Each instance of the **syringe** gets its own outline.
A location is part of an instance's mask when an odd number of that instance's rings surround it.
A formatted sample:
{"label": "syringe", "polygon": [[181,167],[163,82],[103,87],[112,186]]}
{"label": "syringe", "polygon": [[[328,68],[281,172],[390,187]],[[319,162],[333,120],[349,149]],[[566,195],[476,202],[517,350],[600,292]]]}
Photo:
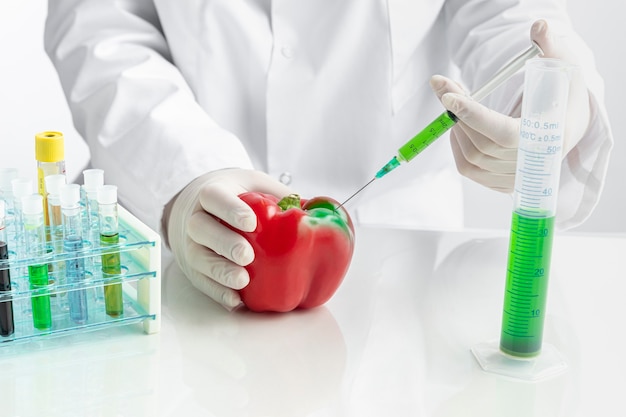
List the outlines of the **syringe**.
{"label": "syringe", "polygon": [[[389,162],[380,169],[370,181],[353,194],[341,204],[343,206],[350,200],[375,180],[381,178],[404,163],[409,162],[419,154],[437,139],[456,124],[457,120],[456,116],[451,112],[446,110],[433,121],[400,148],[397,155],[392,158]],[[499,71],[481,87],[470,95],[472,99],[479,102],[486,97],[497,88],[523,67],[526,61],[543,53],[541,49],[536,43],[532,42],[531,46],[513,59]]]}

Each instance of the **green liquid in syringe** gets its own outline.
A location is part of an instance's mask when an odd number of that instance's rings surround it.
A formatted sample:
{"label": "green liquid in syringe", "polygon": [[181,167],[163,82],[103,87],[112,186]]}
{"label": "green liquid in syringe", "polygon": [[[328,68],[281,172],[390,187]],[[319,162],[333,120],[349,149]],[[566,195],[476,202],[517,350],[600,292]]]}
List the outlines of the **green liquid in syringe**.
{"label": "green liquid in syringe", "polygon": [[447,110],[438,116],[438,117],[406,143],[398,150],[398,154],[394,157],[376,173],[375,178],[381,178],[393,170],[400,166],[400,162],[408,162],[413,159],[443,134],[455,125],[457,119],[455,115]]}
{"label": "green liquid in syringe", "polygon": [[505,353],[519,357],[530,357],[538,355],[541,351],[550,265],[553,239],[554,217],[529,217],[514,211],[512,221],[507,270],[507,274],[500,344],[500,349]]}
{"label": "green liquid in syringe", "polygon": [[427,126],[399,149],[398,153],[402,160],[406,161],[410,161],[451,128],[455,125],[457,119],[455,115],[448,111],[445,111],[441,114]]}

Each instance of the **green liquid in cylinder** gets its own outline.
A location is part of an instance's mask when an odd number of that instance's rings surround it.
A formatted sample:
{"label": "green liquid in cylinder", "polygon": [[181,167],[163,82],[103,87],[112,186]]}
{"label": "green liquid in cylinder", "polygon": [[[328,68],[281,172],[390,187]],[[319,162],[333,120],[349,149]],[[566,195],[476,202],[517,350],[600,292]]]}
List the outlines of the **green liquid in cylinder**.
{"label": "green liquid in cylinder", "polygon": [[532,357],[538,355],[541,351],[548,283],[553,239],[554,217],[528,217],[514,211],[512,221],[507,269],[507,274],[500,344],[500,349],[507,354],[519,357]]}
{"label": "green liquid in cylinder", "polygon": [[[45,290],[45,294],[32,296],[31,300],[33,320],[34,327],[41,330],[49,329],[52,327],[52,323],[50,303],[50,297]],[[47,263],[42,265],[32,265],[28,266],[30,289],[33,290],[39,289],[48,286],[48,267]]]}
{"label": "green liquid in cylinder", "polygon": [[[104,287],[106,314],[115,317],[120,316],[123,312],[123,306],[122,285],[119,279],[110,279]],[[111,276],[119,276],[121,272],[120,254],[118,250],[111,252],[104,252],[101,257],[102,263],[102,271],[105,279]],[[112,235],[100,234],[100,242],[102,247],[117,245],[119,242],[119,234],[116,233]]]}

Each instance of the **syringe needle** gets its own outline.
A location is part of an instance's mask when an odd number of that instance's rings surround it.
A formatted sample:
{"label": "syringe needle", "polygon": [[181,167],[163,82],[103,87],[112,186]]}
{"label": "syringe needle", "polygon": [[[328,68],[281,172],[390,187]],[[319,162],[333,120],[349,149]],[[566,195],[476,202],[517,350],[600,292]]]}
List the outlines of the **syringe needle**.
{"label": "syringe needle", "polygon": [[349,201],[358,194],[369,185],[377,178],[375,177],[374,177],[362,187],[359,189],[342,203],[340,204],[338,208],[342,207]]}

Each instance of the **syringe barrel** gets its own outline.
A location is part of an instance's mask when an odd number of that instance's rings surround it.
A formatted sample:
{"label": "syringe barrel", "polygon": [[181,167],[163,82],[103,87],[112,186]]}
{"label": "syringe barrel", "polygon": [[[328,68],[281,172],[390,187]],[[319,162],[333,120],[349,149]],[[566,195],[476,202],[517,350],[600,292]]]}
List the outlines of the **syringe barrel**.
{"label": "syringe barrel", "polygon": [[543,53],[540,47],[534,42],[532,42],[531,46],[514,58],[501,69],[483,85],[471,94],[471,96],[475,101],[479,102],[481,101],[523,67],[528,60],[537,56]]}
{"label": "syringe barrel", "polygon": [[401,147],[398,151],[397,160],[409,162],[419,154],[437,139],[454,126],[457,120],[456,116],[451,112],[446,110],[410,140]]}

